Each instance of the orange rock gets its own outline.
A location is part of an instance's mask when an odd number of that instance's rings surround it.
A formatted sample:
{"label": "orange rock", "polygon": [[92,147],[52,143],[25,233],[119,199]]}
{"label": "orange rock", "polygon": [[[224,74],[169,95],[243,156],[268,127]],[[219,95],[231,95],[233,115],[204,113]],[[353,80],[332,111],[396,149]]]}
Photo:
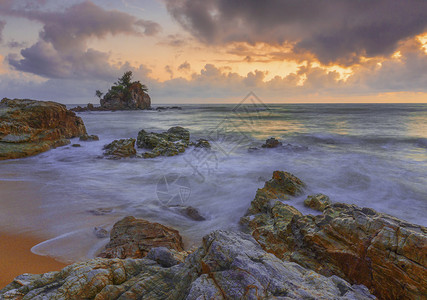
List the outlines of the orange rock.
{"label": "orange rock", "polygon": [[97,257],[110,258],[140,258],[145,257],[152,248],[159,247],[164,247],[178,251],[184,251],[182,239],[178,231],[160,224],[158,223],[154,223],[141,219],[137,219],[131,216],[128,216],[119,221],[114,225],[110,235],[110,241],[102,252]]}
{"label": "orange rock", "polygon": [[30,156],[43,152],[56,147],[65,145],[70,143],[69,138],[77,137],[86,134],[86,130],[83,122],[81,118],[76,116],[74,112],[67,110],[65,105],[54,102],[30,100],[26,99],[10,99],[4,98],[0,103],[0,160]]}
{"label": "orange rock", "polygon": [[[279,258],[296,262],[305,267],[327,276],[336,275],[354,283],[366,285],[372,293],[381,299],[423,299],[427,293],[427,229],[422,226],[411,224],[388,215],[379,213],[369,208],[361,208],[354,205],[339,203],[330,204],[324,208],[323,214],[315,216],[310,215],[304,216],[296,209],[277,200],[276,194],[271,193],[271,184],[266,183],[265,187],[257,192],[256,196],[252,203],[247,215],[243,218],[241,223],[247,224],[253,236],[267,252],[273,253]],[[270,183],[278,180],[284,176],[275,173]],[[273,185],[274,190],[282,190],[286,188]]]}

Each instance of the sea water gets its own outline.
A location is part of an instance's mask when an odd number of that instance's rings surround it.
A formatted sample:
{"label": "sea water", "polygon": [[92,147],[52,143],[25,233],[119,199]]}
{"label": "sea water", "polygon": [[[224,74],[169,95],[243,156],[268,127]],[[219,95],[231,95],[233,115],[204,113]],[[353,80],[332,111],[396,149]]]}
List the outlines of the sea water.
{"label": "sea water", "polygon": [[[28,158],[0,162],[0,180],[6,181],[26,183],[26,189],[13,190],[0,194],[0,225],[5,230],[38,233],[47,240],[34,247],[33,252],[56,257],[64,261],[76,261],[95,256],[97,251],[108,242],[108,238],[98,239],[94,233],[94,226],[110,230],[114,223],[128,214],[179,229],[187,248],[198,244],[204,235],[216,229],[236,230],[258,188],[262,187],[276,169],[290,172],[305,182],[307,187],[303,195],[292,199],[287,202],[305,213],[318,213],[302,205],[307,195],[321,193],[328,195],[332,201],[349,203],[387,213],[416,224],[427,226],[427,104],[290,104],[272,105],[259,103],[255,105],[184,105],[181,110],[145,111],[87,112],[78,113],[85,123],[88,133],[99,135],[100,141],[83,142],[73,138],[72,143],[79,143],[81,147],[65,146]],[[121,138],[136,138],[139,130],[158,132],[164,131],[173,126],[183,126],[191,132],[191,140],[208,139],[213,147],[210,151],[188,148],[185,153],[172,157],[160,157],[152,159],[132,158],[116,160],[107,159],[102,156],[104,145]],[[182,214],[175,206],[193,206],[207,220],[195,221]],[[270,137],[278,138],[284,146],[269,150],[260,146]]]}

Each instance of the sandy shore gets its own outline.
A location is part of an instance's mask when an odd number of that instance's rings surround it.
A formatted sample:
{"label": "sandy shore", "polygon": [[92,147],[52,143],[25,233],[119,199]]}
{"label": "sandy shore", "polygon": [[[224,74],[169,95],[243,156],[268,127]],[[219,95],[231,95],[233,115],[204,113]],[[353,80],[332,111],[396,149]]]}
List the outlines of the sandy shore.
{"label": "sandy shore", "polygon": [[33,254],[30,250],[33,246],[41,242],[35,238],[22,235],[13,235],[0,233],[0,288],[2,288],[8,284],[17,276],[24,273],[43,273],[45,272],[59,270],[66,266],[66,265],[57,261],[52,258]]}

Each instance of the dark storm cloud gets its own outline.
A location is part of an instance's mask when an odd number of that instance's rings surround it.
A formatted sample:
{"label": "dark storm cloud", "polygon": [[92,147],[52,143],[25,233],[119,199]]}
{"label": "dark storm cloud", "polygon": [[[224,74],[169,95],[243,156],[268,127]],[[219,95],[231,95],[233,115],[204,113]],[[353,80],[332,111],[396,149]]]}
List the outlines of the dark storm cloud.
{"label": "dark storm cloud", "polygon": [[357,62],[360,55],[371,57],[390,54],[396,49],[398,42],[423,32],[427,29],[427,1],[423,0],[327,0],[323,1],[313,0],[267,0],[263,1],[253,0],[171,0],[167,2],[168,10],[174,18],[201,41],[211,44],[220,44],[232,42],[245,42],[252,43],[263,42],[272,44],[293,43],[295,52],[311,51],[322,63],[338,62],[349,64]]}
{"label": "dark storm cloud", "polygon": [[22,59],[12,56],[8,57],[9,64],[18,70],[32,73],[50,78],[69,78],[99,76],[110,78],[116,69],[108,63],[109,54],[92,49],[87,49],[87,41],[92,38],[104,38],[108,35],[126,34],[140,36],[151,36],[159,32],[161,28],[159,24],[151,21],[139,19],[129,14],[113,10],[106,10],[89,1],[85,1],[72,6],[62,11],[49,11],[18,9],[12,6],[0,7],[3,11],[7,10],[8,14],[33,20],[43,23],[43,28],[39,35],[39,41],[33,45],[21,51]]}

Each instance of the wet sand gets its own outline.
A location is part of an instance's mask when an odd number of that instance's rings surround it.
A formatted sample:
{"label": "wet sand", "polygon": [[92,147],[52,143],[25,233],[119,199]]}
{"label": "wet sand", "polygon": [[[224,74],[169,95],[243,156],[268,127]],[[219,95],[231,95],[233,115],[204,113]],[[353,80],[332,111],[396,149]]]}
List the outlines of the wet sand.
{"label": "wet sand", "polygon": [[60,270],[67,265],[46,256],[41,256],[33,254],[30,249],[41,241],[29,236],[21,235],[13,235],[0,233],[0,288],[2,288],[8,284],[17,276],[24,273],[32,273],[37,274],[46,272]]}

